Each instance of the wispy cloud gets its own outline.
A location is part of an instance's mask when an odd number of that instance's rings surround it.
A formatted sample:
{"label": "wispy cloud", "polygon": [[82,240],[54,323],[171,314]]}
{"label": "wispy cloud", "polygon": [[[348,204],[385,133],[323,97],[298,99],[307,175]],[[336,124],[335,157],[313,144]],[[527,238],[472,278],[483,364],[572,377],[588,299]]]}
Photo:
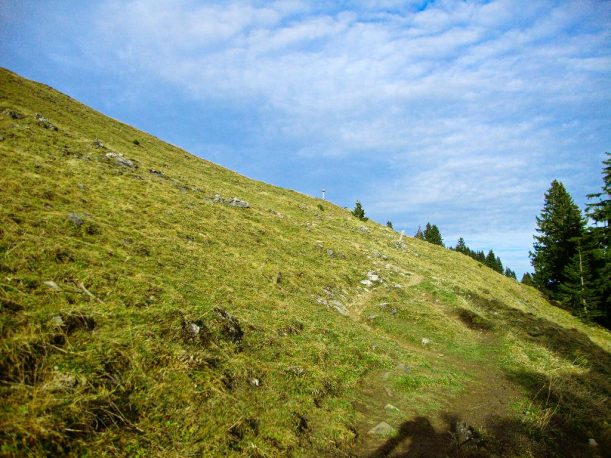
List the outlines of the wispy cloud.
{"label": "wispy cloud", "polygon": [[[103,71],[173,87],[203,107],[214,106],[217,113],[240,111],[243,121],[241,135],[249,138],[235,145],[230,131],[225,144],[217,139],[215,149],[228,157],[227,164],[243,163],[243,172],[289,167],[308,165],[316,176],[306,183],[290,183],[297,189],[314,191],[320,183],[334,183],[342,205],[361,199],[371,215],[383,221],[390,216],[409,230],[431,219],[449,234],[460,234],[513,256],[517,249],[523,254],[522,270],[528,266],[523,234],[530,232],[545,189],[553,177],[563,179],[578,197],[596,188],[602,151],[611,145],[611,31],[611,3],[595,1],[565,2],[543,1],[375,1],[331,2],[237,0],[199,2],[192,0],[97,1],[78,34],[80,53],[72,58]],[[238,157],[247,155],[242,144],[247,142],[251,168]],[[319,167],[320,160],[340,167]],[[199,137],[185,143],[201,144]]]}

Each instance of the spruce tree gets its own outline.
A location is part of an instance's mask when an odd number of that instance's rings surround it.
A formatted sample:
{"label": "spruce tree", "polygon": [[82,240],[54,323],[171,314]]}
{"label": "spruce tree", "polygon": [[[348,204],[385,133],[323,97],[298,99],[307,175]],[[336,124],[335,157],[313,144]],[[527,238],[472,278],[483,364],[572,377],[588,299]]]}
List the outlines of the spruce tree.
{"label": "spruce tree", "polygon": [[558,292],[558,297],[562,303],[569,307],[574,315],[586,320],[590,320],[595,317],[600,315],[598,308],[598,303],[599,299],[596,295],[596,290],[593,286],[590,258],[589,251],[583,248],[580,240],[577,240],[577,249],[576,253],[564,269],[564,281],[559,285]]}
{"label": "spruce tree", "polygon": [[417,232],[416,232],[414,237],[421,240],[425,240],[424,234],[419,225]]}
{"label": "spruce tree", "polygon": [[611,328],[611,281],[611,256],[609,251],[611,240],[611,155],[606,153],[607,157],[603,162],[603,185],[601,193],[588,194],[587,198],[595,201],[587,204],[586,214],[593,223],[593,226],[589,227],[584,238],[584,243],[589,247],[590,267],[594,292],[598,300],[598,308],[601,316],[596,320],[608,328]]}
{"label": "spruce tree", "polygon": [[437,245],[444,246],[442,237],[440,232],[437,226],[427,223],[424,233],[424,239],[430,243]]}
{"label": "spruce tree", "polygon": [[461,237],[460,237],[457,242],[456,246],[454,249],[459,252],[464,254],[468,254],[469,250],[463,238]]}
{"label": "spruce tree", "polygon": [[367,221],[368,219],[369,218],[365,217],[365,212],[360,201],[356,200],[355,207],[352,213],[354,216],[363,221]]}
{"label": "spruce tree", "polygon": [[527,272],[523,274],[521,281],[521,283],[530,286],[534,286],[532,275],[529,273]]}
{"label": "spruce tree", "polygon": [[393,229],[393,225],[391,221],[389,219],[386,224],[387,227],[391,229]]}
{"label": "spruce tree", "polygon": [[562,183],[554,179],[550,188],[545,195],[545,201],[540,217],[537,217],[537,231],[540,235],[535,235],[534,251],[530,253],[531,262],[535,270],[533,281],[536,286],[547,293],[554,299],[558,299],[558,288],[566,279],[565,269],[577,252],[577,242],[583,234],[585,225],[580,210],[566,190]]}

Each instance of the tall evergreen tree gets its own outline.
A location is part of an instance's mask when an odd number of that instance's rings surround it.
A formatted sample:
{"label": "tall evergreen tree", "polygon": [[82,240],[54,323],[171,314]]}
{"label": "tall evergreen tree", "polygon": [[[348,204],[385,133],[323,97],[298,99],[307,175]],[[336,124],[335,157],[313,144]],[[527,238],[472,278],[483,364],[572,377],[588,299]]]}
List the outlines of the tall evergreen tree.
{"label": "tall evergreen tree", "polygon": [[424,232],[424,239],[430,243],[437,245],[444,246],[442,237],[440,232],[437,226],[427,223]]}
{"label": "tall evergreen tree", "polygon": [[535,236],[534,251],[530,253],[531,262],[535,270],[533,277],[534,284],[549,294],[551,298],[558,299],[558,289],[560,284],[566,280],[565,268],[577,252],[577,242],[583,234],[585,225],[581,212],[561,182],[554,180],[550,188],[545,195],[545,201],[540,217],[537,217],[537,232],[540,234]]}
{"label": "tall evergreen tree", "polygon": [[414,237],[421,240],[425,240],[423,231],[422,230],[420,226],[419,225],[417,232],[416,232]]}
{"label": "tall evergreen tree", "polygon": [[386,224],[387,227],[391,229],[393,229],[393,225],[391,221],[389,219]]}
{"label": "tall evergreen tree", "polygon": [[564,281],[559,285],[558,292],[558,297],[560,301],[570,308],[575,315],[587,320],[594,318],[600,315],[598,308],[598,303],[599,299],[596,295],[596,290],[593,286],[590,258],[590,252],[582,246],[581,240],[578,240],[576,253],[564,269]]}
{"label": "tall evergreen tree", "polygon": [[468,254],[470,250],[468,248],[463,238],[461,237],[460,237],[457,242],[456,246],[454,249],[459,252],[464,254]]}
{"label": "tall evergreen tree", "polygon": [[355,207],[352,213],[354,216],[363,221],[367,221],[368,219],[369,218],[365,217],[365,212],[360,201],[356,200]]}
{"label": "tall evergreen tree", "polygon": [[598,308],[601,316],[596,320],[611,329],[611,280],[611,255],[609,250],[611,242],[611,154],[606,153],[607,157],[603,162],[603,185],[601,193],[589,194],[587,198],[595,201],[587,204],[586,214],[593,223],[593,226],[589,227],[583,242],[590,247],[590,265],[592,277],[592,284],[598,299]]}
{"label": "tall evergreen tree", "polygon": [[523,274],[521,281],[521,283],[530,286],[534,286],[532,275],[529,273],[527,272]]}

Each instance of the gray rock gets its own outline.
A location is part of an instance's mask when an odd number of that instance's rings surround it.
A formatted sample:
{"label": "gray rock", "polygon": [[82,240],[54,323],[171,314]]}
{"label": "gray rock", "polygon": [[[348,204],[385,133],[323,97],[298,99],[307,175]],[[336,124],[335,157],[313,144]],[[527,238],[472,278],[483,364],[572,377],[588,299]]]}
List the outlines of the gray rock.
{"label": "gray rock", "polygon": [[47,118],[42,115],[38,113],[35,116],[38,125],[46,129],[54,130],[56,131],[59,129],[51,123]]}
{"label": "gray rock", "polygon": [[93,146],[97,148],[104,148],[105,146],[103,142],[100,139],[96,138],[93,142]]}
{"label": "gray rock", "polygon": [[24,117],[24,115],[14,110],[9,109],[7,108],[1,113],[4,115],[10,118],[16,120],[25,118]]}
{"label": "gray rock", "polygon": [[401,413],[400,409],[399,409],[391,404],[386,404],[385,408],[385,412],[388,414],[399,414]]}
{"label": "gray rock", "polygon": [[367,279],[373,282],[380,282],[381,280],[379,276],[376,272],[370,271],[367,274]]}
{"label": "gray rock", "polygon": [[257,388],[261,386],[261,383],[259,379],[253,377],[248,380],[250,385]]}
{"label": "gray rock", "polygon": [[64,326],[64,321],[60,315],[55,315],[50,319],[49,324],[53,327],[58,328],[62,328],[60,327]]}
{"label": "gray rock", "polygon": [[592,448],[598,447],[598,445],[597,441],[593,438],[589,438],[588,443],[590,447],[594,447]]}
{"label": "gray rock", "polygon": [[367,287],[369,287],[373,286],[373,282],[367,279],[363,280],[361,280],[360,283]]}
{"label": "gray rock", "polygon": [[335,254],[334,250],[330,249],[327,249],[327,255],[330,257],[334,257],[335,255]]}
{"label": "gray rock", "polygon": [[387,423],[385,422],[379,422],[375,427],[371,428],[368,432],[369,435],[385,436],[389,436],[392,435],[396,432],[395,428],[394,428]]}
{"label": "gray rock", "polygon": [[249,203],[243,200],[236,197],[233,197],[226,202],[227,205],[240,208],[250,208],[250,207]]}
{"label": "gray rock", "polygon": [[358,228],[360,232],[365,233],[369,232],[369,230],[366,226],[362,225],[360,226],[358,227],[360,228]]}
{"label": "gray rock", "polygon": [[424,346],[428,346],[431,342],[431,340],[425,337],[421,339],[421,345]]}
{"label": "gray rock", "polygon": [[51,289],[58,292],[61,292],[62,290],[56,282],[52,281],[44,281],[43,284],[44,284]]}
{"label": "gray rock", "polygon": [[133,161],[126,158],[120,153],[116,152],[109,152],[104,156],[108,159],[113,160],[115,164],[123,167],[136,169],[138,167],[137,166]]}
{"label": "gray rock", "polygon": [[473,429],[465,422],[457,421],[455,427],[455,432],[457,441],[459,445],[464,443],[468,441],[473,438]]}
{"label": "gray rock", "polygon": [[83,217],[75,213],[70,213],[68,216],[68,220],[77,227],[81,227],[84,223]]}

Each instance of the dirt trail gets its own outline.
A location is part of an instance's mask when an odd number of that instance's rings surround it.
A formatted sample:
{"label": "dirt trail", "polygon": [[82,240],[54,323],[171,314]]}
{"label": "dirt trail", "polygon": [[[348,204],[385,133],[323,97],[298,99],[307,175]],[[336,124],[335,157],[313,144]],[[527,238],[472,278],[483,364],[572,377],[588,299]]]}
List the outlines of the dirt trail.
{"label": "dirt trail", "polygon": [[[465,424],[473,431],[484,431],[502,435],[502,419],[512,417],[511,405],[521,395],[492,361],[484,361],[479,364],[470,364],[456,358],[446,361],[465,371],[473,378],[459,394],[454,396],[448,393],[445,406],[433,415],[423,416],[414,411],[405,413],[403,422],[387,408],[388,405],[399,406],[405,401],[405,395],[391,386],[389,380],[391,373],[403,370],[401,364],[391,372],[383,371],[372,375],[363,387],[357,408],[365,416],[358,428],[359,440],[353,451],[358,457],[421,457],[488,456],[479,454],[471,455],[465,449],[472,446],[476,441],[472,439],[459,446],[471,432],[467,429],[457,432],[457,425]],[[381,422],[386,422],[399,431],[392,437],[383,437],[367,433]],[[492,348],[497,341],[494,335],[482,334],[481,346]],[[411,393],[412,397],[419,393]]]}

